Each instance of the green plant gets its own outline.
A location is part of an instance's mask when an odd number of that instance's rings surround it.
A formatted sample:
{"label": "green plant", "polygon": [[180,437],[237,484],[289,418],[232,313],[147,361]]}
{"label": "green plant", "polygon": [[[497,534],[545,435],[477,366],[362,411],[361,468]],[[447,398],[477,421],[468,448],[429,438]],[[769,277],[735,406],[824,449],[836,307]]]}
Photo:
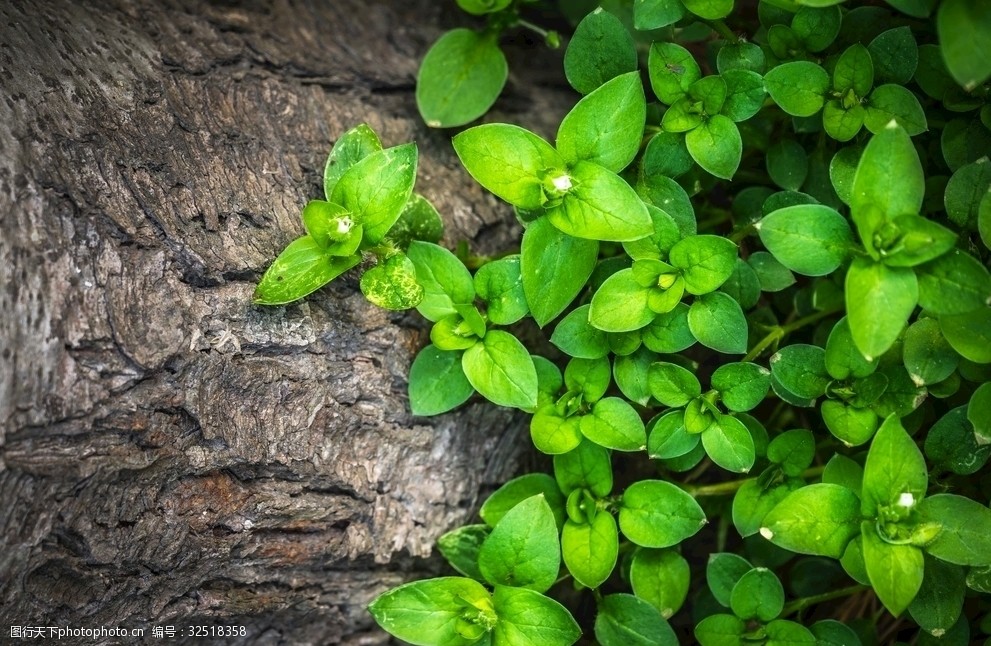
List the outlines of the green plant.
{"label": "green plant", "polygon": [[[693,638],[702,645],[912,643],[966,644],[991,630],[991,486],[986,465],[991,454],[991,87],[991,13],[977,0],[900,0],[849,7],[833,0],[760,2],[755,13],[734,9],[731,0],[639,0],[589,12],[577,25],[565,55],[566,77],[583,96],[562,121],[554,145],[518,125],[486,124],[456,134],[453,146],[471,177],[512,206],[525,228],[518,253],[483,261],[475,272],[434,241],[412,241],[405,254],[423,298],[414,305],[434,325],[410,372],[410,406],[417,416],[449,412],[477,392],[492,402],[529,413],[532,443],[552,460],[552,474],[527,474],[503,485],[481,506],[481,522],[446,533],[437,546],[459,575],[410,583],[380,595],[369,608],[382,627],[407,642],[426,645],[566,646],[591,633],[602,646],[672,644]],[[524,345],[510,327],[528,316],[549,333],[549,344]],[[516,4],[490,3],[488,9],[516,11]]]}

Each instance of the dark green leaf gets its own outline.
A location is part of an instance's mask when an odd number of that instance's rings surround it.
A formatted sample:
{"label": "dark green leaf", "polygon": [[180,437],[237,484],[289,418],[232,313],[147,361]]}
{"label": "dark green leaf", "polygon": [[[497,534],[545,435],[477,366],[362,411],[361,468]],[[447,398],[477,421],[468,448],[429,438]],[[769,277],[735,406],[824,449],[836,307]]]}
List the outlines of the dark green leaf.
{"label": "dark green leaf", "polygon": [[747,537],[758,533],[767,514],[793,491],[801,487],[803,483],[796,479],[787,479],[783,483],[766,488],[762,487],[758,479],[747,480],[734,496],[732,507],[732,520],[735,527],[742,537]]}
{"label": "dark green leaf", "polygon": [[688,433],[684,424],[684,412],[676,409],[668,412],[651,421],[649,425],[648,452],[652,458],[667,459],[683,456],[694,450],[700,441],[700,435]]}
{"label": "dark green leaf", "polygon": [[964,569],[928,556],[925,559],[924,578],[919,592],[908,608],[909,615],[924,630],[935,636],[942,636],[949,630],[961,615],[966,588]]}
{"label": "dark green leaf", "polygon": [[879,81],[895,83],[903,85],[907,84],[913,77],[917,68],[919,59],[917,44],[910,27],[900,27],[886,31],[874,38],[868,47],[874,66],[876,75]]}
{"label": "dark green leaf", "polygon": [[728,608],[730,607],[732,590],[743,576],[754,568],[752,564],[742,557],[734,553],[729,552],[717,553],[709,554],[706,569],[706,581],[713,596],[718,603]]}
{"label": "dark green leaf", "polygon": [[487,304],[486,312],[489,322],[499,325],[509,325],[523,318],[529,311],[524,293],[521,271],[521,261],[519,255],[513,255],[485,264],[479,269],[474,278],[475,291]]}
{"label": "dark green leaf", "polygon": [[559,349],[566,354],[573,357],[590,359],[603,357],[610,351],[606,339],[606,333],[596,328],[589,323],[589,315],[590,305],[584,305],[574,310],[561,320],[555,328],[550,340]]}
{"label": "dark green leaf", "polygon": [[571,86],[583,94],[588,94],[612,78],[637,69],[637,56],[633,39],[620,20],[608,12],[598,8],[586,16],[578,26],[566,50],[564,61],[565,74]]}
{"label": "dark green leaf", "polygon": [[937,315],[964,314],[981,308],[991,303],[991,273],[977,259],[961,250],[956,249],[916,269],[919,286],[919,303],[921,307]]}
{"label": "dark green leaf", "polygon": [[701,440],[707,454],[713,462],[725,470],[736,473],[747,473],[752,467],[756,457],[753,439],[745,425],[739,420],[729,415],[716,415],[715,421],[702,433]]}
{"label": "dark green leaf", "polygon": [[797,191],[805,181],[808,169],[808,157],[803,147],[793,139],[783,139],[773,144],[768,148],[765,160],[769,176],[779,186],[787,190]]}
{"label": "dark green leaf", "polygon": [[389,231],[386,240],[393,243],[399,248],[404,250],[415,240],[437,243],[443,235],[443,223],[439,214],[434,206],[426,198],[414,192],[408,201],[394,226]]}
{"label": "dark green leaf", "polygon": [[980,202],[991,190],[991,165],[985,157],[977,161],[961,167],[953,173],[946,187],[944,202],[947,214],[950,220],[958,226],[967,229],[976,229]]}
{"label": "dark green leaf", "polygon": [[744,644],[743,636],[747,631],[746,624],[740,619],[733,615],[725,614],[715,614],[707,617],[698,623],[694,629],[694,636],[702,646],[740,646]]}
{"label": "dark green leaf", "polygon": [[758,113],[763,106],[766,95],[763,78],[754,71],[742,69],[730,69],[722,72],[721,76],[725,82],[727,90],[726,100],[722,107],[721,113],[735,122],[745,121]]}
{"label": "dark green leaf", "polygon": [[765,76],[765,85],[771,97],[785,112],[794,116],[804,117],[816,114],[823,106],[826,94],[830,86],[830,78],[826,71],[814,63],[803,61],[795,61],[779,65],[770,70]]}
{"label": "dark green leaf", "polygon": [[980,0],[945,0],[940,6],[937,16],[937,29],[940,45],[947,68],[955,80],[969,92],[991,76],[991,23],[988,19],[986,5]]}
{"label": "dark green leaf", "polygon": [[965,314],[943,316],[939,318],[940,328],[944,336],[954,350],[967,360],[977,363],[991,363],[991,308],[985,307]]}
{"label": "dark green leaf", "polygon": [[737,247],[733,242],[723,237],[713,235],[687,236],[670,249],[669,262],[675,267],[681,270],[685,281],[685,291],[695,295],[705,294],[716,290],[728,279],[734,269],[737,256]]}
{"label": "dark green leaf", "polygon": [[830,380],[825,367],[825,351],[817,346],[805,344],[792,344],[784,347],[770,358],[770,366],[777,383],[783,386],[790,392],[804,399],[815,399],[823,395]]}
{"label": "dark green leaf", "polygon": [[769,461],[779,466],[785,475],[795,477],[800,476],[804,470],[811,465],[815,454],[815,441],[811,432],[803,429],[793,429],[780,434],[771,441],[767,449],[767,456]]}
{"label": "dark green leaf", "polygon": [[678,0],[636,0],[633,11],[634,25],[637,30],[651,30],[670,25],[681,19],[685,13],[684,5]]}
{"label": "dark green leaf", "polygon": [[602,598],[599,602],[594,628],[596,639],[602,646],[677,646],[679,642],[673,630],[658,610],[646,601],[630,594],[611,594]]}
{"label": "dark green leaf", "polygon": [[674,407],[683,407],[692,399],[701,395],[701,386],[696,376],[686,369],[676,364],[665,362],[657,362],[651,365],[648,378],[651,392],[655,398],[665,406]]}
{"label": "dark green leaf", "polygon": [[717,70],[722,75],[731,70],[742,70],[754,72],[760,74],[764,72],[765,64],[765,56],[763,51],[758,45],[741,40],[736,43],[727,43],[720,48],[717,57]]}
{"label": "dark green leaf", "polygon": [[753,269],[760,282],[761,290],[767,292],[780,292],[794,284],[796,280],[794,274],[771,254],[763,251],[758,251],[753,253],[748,257],[747,262]]}
{"label": "dark green leaf", "polygon": [[871,94],[867,102],[864,123],[868,130],[875,134],[883,131],[893,121],[906,130],[911,137],[926,131],[928,126],[924,110],[915,95],[903,86],[894,84],[888,84],[877,87]]}
{"label": "dark green leaf", "polygon": [[468,381],[462,369],[460,353],[440,350],[432,345],[428,345],[419,352],[410,369],[409,382],[410,409],[414,415],[425,416],[434,415],[449,411],[463,403],[474,393],[474,389]]}
{"label": "dark green leaf", "polygon": [[482,545],[479,552],[479,568],[486,580],[493,585],[505,585],[528,588],[540,592],[547,591],[557,578],[561,558],[557,527],[553,513],[543,495],[538,494],[520,502],[505,514]]}
{"label": "dark green leaf", "polygon": [[727,363],[716,369],[711,376],[711,386],[719,392],[723,403],[730,411],[743,412],[753,409],[765,398],[770,386],[770,371],[763,367],[752,363]]}
{"label": "dark green leaf", "polygon": [[936,319],[919,319],[906,330],[903,341],[903,360],[906,368],[916,384],[925,385],[937,383],[949,377],[956,368],[959,358],[943,337]]}

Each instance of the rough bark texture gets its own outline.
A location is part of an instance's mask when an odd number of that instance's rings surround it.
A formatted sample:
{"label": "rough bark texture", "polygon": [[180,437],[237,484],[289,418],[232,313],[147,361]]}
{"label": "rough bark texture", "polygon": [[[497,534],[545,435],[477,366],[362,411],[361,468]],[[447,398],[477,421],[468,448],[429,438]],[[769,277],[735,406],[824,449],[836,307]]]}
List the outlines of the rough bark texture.
{"label": "rough bark texture", "polygon": [[[512,229],[509,211],[468,180],[449,145],[449,133],[427,131],[416,114],[412,91],[417,63],[455,4],[427,0],[337,0],[211,5],[153,0],[94,3],[16,1],[0,2],[0,627],[5,641],[9,625],[132,626],[223,624],[246,625],[247,638],[175,639],[172,643],[385,644],[363,607],[375,594],[437,565],[425,560],[438,534],[471,518],[481,492],[513,473],[525,442],[518,417],[479,402],[437,419],[412,419],[405,395],[408,367],[426,332],[417,315],[388,314],[364,302],[352,273],[298,305],[266,309],[249,305],[255,280],[285,244],[300,233],[299,209],[319,194],[324,155],[340,132],[366,120],[389,146],[416,139],[421,151],[418,189],[436,204],[448,223],[447,242],[470,238],[499,249]],[[527,96],[513,89],[493,117],[521,122],[547,133],[560,113],[562,92]],[[134,643],[110,638],[85,643]]]}

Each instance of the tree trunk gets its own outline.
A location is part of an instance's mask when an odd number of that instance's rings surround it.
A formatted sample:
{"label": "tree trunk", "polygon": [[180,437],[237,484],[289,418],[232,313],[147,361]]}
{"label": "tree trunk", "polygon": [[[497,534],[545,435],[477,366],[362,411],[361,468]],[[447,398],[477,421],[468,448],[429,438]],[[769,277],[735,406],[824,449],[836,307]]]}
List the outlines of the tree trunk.
{"label": "tree trunk", "polygon": [[[427,559],[437,535],[471,519],[480,495],[512,474],[527,443],[520,417],[479,401],[439,418],[412,418],[406,396],[406,374],[427,330],[416,314],[390,314],[365,302],[352,272],[301,303],[273,309],[250,305],[254,283],[276,254],[301,231],[300,207],[322,193],[322,167],[331,143],[348,128],[367,121],[389,146],[415,139],[421,148],[418,190],[434,202],[446,219],[448,245],[469,238],[492,250],[504,248],[514,227],[510,211],[471,182],[449,147],[449,133],[426,130],[415,111],[414,81],[418,60],[441,31],[438,20],[455,5],[428,0],[220,3],[214,5],[148,0],[93,3],[10,0],[0,4],[0,560],[0,642],[11,626],[127,627],[143,629],[150,643],[153,627],[175,626],[178,644],[378,644],[387,642],[364,608],[382,590],[438,568]],[[522,122],[548,135],[565,95],[554,89],[529,96],[513,89],[493,118]],[[244,625],[244,637],[189,637],[189,625]],[[137,643],[137,639],[108,637],[76,643]]]}

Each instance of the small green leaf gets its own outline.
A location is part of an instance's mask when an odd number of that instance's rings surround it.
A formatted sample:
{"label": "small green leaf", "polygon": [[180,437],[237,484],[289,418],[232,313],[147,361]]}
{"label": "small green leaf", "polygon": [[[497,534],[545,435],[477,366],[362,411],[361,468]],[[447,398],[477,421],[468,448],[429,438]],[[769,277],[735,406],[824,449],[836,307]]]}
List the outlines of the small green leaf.
{"label": "small green leaf", "polygon": [[471,303],[475,297],[473,280],[467,269],[457,257],[449,251],[433,243],[414,241],[407,250],[407,256],[414,264],[417,282],[424,288],[424,297],[417,307],[418,312],[430,321],[436,322],[443,318],[457,313],[455,305]]}
{"label": "small green leaf", "polygon": [[744,424],[739,420],[729,415],[716,415],[715,421],[701,434],[701,440],[707,454],[713,462],[725,470],[736,473],[747,473],[752,467],[756,458],[755,449],[752,436]]}
{"label": "small green leaf", "polygon": [[355,226],[350,217],[350,213],[342,206],[321,200],[310,200],[303,209],[302,218],[307,231],[321,247],[325,248],[329,255],[338,256],[352,256],[358,249],[363,233],[363,228],[359,225]]}
{"label": "small green leaf", "polygon": [[649,366],[657,359],[657,355],[645,347],[641,347],[630,355],[617,357],[614,361],[613,373],[616,384],[622,393],[629,401],[644,406],[648,405],[651,395],[648,380]]}
{"label": "small green leaf", "polygon": [[664,103],[670,105],[687,94],[688,87],[701,78],[700,68],[691,53],[683,47],[674,43],[664,42],[654,42],[651,47],[648,58],[648,69],[651,86],[656,96]]}
{"label": "small green leaf", "polygon": [[842,94],[852,90],[854,94],[854,99],[862,98],[867,96],[874,84],[874,71],[872,59],[866,47],[856,42],[845,50],[837,61],[833,73],[833,91]]}
{"label": "small green leaf", "polygon": [[464,125],[483,115],[495,102],[502,90],[508,75],[508,64],[494,35],[461,28],[449,31],[433,44],[421,63],[417,78],[416,101],[420,114],[428,126],[436,128]]}
{"label": "small green leaf", "polygon": [[855,258],[847,274],[845,284],[847,315],[854,342],[866,359],[870,360],[881,355],[889,349],[900,334],[919,299],[919,287],[915,272],[911,268],[891,267],[863,258]]}
{"label": "small green leaf", "polygon": [[862,643],[858,635],[850,627],[836,620],[823,620],[815,623],[809,629],[815,637],[817,646],[862,646]]}
{"label": "small green leaf", "polygon": [[771,441],[767,448],[767,456],[769,461],[779,466],[786,476],[797,477],[801,475],[803,471],[811,465],[815,455],[815,441],[811,432],[803,429],[793,429],[780,434]]}
{"label": "small green leaf", "polygon": [[729,608],[733,589],[742,577],[753,569],[753,565],[741,556],[730,552],[710,553],[706,566],[706,581],[713,596],[718,603]]}
{"label": "small green leaf", "polygon": [[566,163],[552,146],[536,135],[520,127],[506,124],[486,124],[468,129],[455,136],[452,140],[455,150],[469,174],[485,188],[507,202],[522,209],[535,210],[542,209],[546,201],[543,173],[549,169],[563,171]]}
{"label": "small green leaf", "polygon": [[580,418],[575,416],[569,417],[562,417],[557,411],[554,405],[548,405],[538,409],[530,420],[530,427],[531,439],[538,450],[546,454],[555,455],[569,452],[577,447],[582,441],[583,437],[580,430]]}
{"label": "small green leaf", "polygon": [[605,497],[611,492],[613,485],[613,477],[609,451],[604,448],[589,441],[585,441],[572,451],[565,454],[555,456],[553,460],[556,480],[561,491],[567,496],[577,489],[588,489],[594,496]]}
{"label": "small green leaf", "polygon": [[444,577],[413,582],[392,589],[377,597],[369,606],[369,611],[382,628],[398,638],[417,646],[468,646],[478,641],[478,637],[465,637],[459,632],[460,620],[467,612],[477,617],[495,618],[489,593],[480,583],[471,579],[458,577]]}
{"label": "small green leaf", "polygon": [[887,418],[875,434],[865,463],[862,499],[862,512],[867,517],[874,517],[885,508],[896,506],[909,509],[925,496],[928,485],[928,471],[921,451],[902,426],[898,418],[893,415]]}
{"label": "small green leaf", "polygon": [[474,389],[465,376],[461,364],[460,353],[441,350],[432,345],[428,345],[419,352],[410,369],[409,382],[409,394],[411,411],[414,415],[423,416],[434,415],[449,411],[463,403],[474,393]]}
{"label": "small green leaf", "polygon": [[791,493],[765,516],[760,534],[778,546],[794,552],[840,558],[850,540],[860,532],[860,501],[855,493],[840,485],[822,483],[805,486]]}
{"label": "small green leaf", "polygon": [[925,132],[928,128],[927,120],[923,108],[914,94],[903,86],[894,84],[887,84],[878,87],[871,93],[866,105],[866,113],[864,124],[868,130],[875,134],[883,131],[893,121],[906,130],[911,137]]}
{"label": "small green leaf", "polygon": [[553,513],[543,495],[538,494],[520,502],[505,514],[482,545],[479,554],[479,569],[487,581],[492,584],[526,588],[541,592],[548,590],[557,578],[561,558],[557,527]]}
{"label": "small green leaf", "polygon": [[632,269],[624,269],[610,276],[593,295],[589,312],[589,321],[595,328],[608,332],[623,332],[641,329],[652,321],[656,314],[648,305],[652,288],[642,286],[635,280]]}
{"label": "small green leaf", "polygon": [[379,307],[392,310],[405,310],[416,306],[423,300],[424,288],[416,282],[416,269],[412,262],[405,254],[398,253],[391,256],[384,262],[366,271],[362,276],[360,283],[361,290],[368,300]]}
{"label": "small green leaf", "polygon": [[634,240],[650,235],[653,231],[653,222],[644,204],[630,186],[616,174],[597,164],[585,161],[579,161],[571,167],[568,181],[571,187],[564,195],[560,204],[549,209],[546,216],[559,230],[576,237],[589,239],[621,242]]}
{"label": "small green leaf", "polygon": [[436,243],[442,238],[444,229],[442,220],[435,207],[425,198],[417,193],[413,193],[404,208],[397,221],[387,234],[386,239],[400,249],[405,250],[415,240]]}
{"label": "small green leaf", "polygon": [[646,601],[633,595],[618,593],[602,597],[598,604],[598,613],[595,620],[594,631],[596,639],[601,646],[678,646],[678,638],[668,623],[658,610]]}
{"label": "small green leaf", "polygon": [[784,590],[779,579],[773,572],[766,568],[760,567],[751,570],[744,574],[733,587],[730,599],[730,606],[737,617],[746,620],[754,619],[766,623],[778,617],[783,609],[784,603]]}
{"label": "small green leaf", "polygon": [[531,313],[538,325],[543,326],[555,318],[570,304],[585,285],[594,269],[598,256],[599,244],[595,241],[576,238],[561,232],[545,218],[539,218],[528,226],[523,236],[521,251],[521,269],[524,292]]}
{"label": "small green leaf", "polygon": [[795,61],[782,64],[771,69],[764,77],[765,85],[772,99],[787,113],[794,116],[805,117],[813,115],[821,110],[825,101],[825,96],[830,87],[830,79],[828,73],[822,68],[814,63],[803,61]]}
{"label": "small green leaf", "polygon": [[870,440],[878,426],[879,419],[876,413],[868,408],[856,408],[852,406],[848,406],[838,401],[829,400],[822,403],[821,412],[823,420],[830,432],[847,446],[858,446]]}
{"label": "small green leaf", "polygon": [[579,24],[568,45],[564,59],[564,71],[570,85],[582,94],[588,94],[611,79],[637,69],[637,57],[634,40],[620,20],[607,11],[596,9],[587,15]]}
{"label": "small green leaf", "polygon": [[920,627],[932,635],[943,635],[954,625],[961,615],[966,591],[964,568],[947,563],[927,555],[925,561],[923,582],[919,592],[908,608],[909,614]]}
{"label": "small green leaf", "polygon": [[634,554],[630,568],[629,578],[631,586],[636,596],[646,601],[655,607],[666,620],[677,612],[685,602],[689,590],[690,570],[688,562],[675,551],[638,548]]}
{"label": "small green leaf", "polygon": [[478,567],[478,554],[480,547],[491,531],[489,526],[482,524],[466,525],[446,533],[437,539],[437,548],[453,568],[463,575],[481,582],[485,581]]}
{"label": "small green leaf", "polygon": [[947,184],[944,196],[944,202],[947,214],[950,220],[959,227],[969,229],[976,229],[978,220],[980,204],[985,195],[991,193],[991,164],[985,156],[975,162],[962,166],[955,171]]}
{"label": "small green leaf", "polygon": [[940,6],[937,16],[936,24],[942,53],[947,67],[955,80],[967,91],[971,91],[991,76],[991,22],[987,18],[986,6],[979,0],[945,0]]}
{"label": "small green leaf", "polygon": [[876,232],[872,241],[874,249],[878,252],[883,262],[889,266],[907,267],[920,265],[941,256],[954,247],[957,235],[945,227],[920,216],[908,214],[896,218]]}
{"label": "small green leaf", "polygon": [[520,255],[513,255],[487,263],[477,270],[473,283],[477,295],[486,302],[487,307],[486,312],[489,322],[498,325],[507,325],[517,322],[529,312],[523,286]]}
{"label": "small green leaf", "polygon": [[343,174],[358,162],[373,153],[382,150],[382,145],[376,133],[366,124],[360,124],[341,135],[335,143],[329,155],[325,165],[323,182],[325,195],[329,200],[337,183]]}
{"label": "small green leaf", "polygon": [[863,378],[873,373],[877,367],[878,359],[867,360],[855,345],[849,323],[846,317],[842,317],[834,326],[827,340],[826,346],[825,365],[828,373],[835,379],[844,380],[850,377]]}
{"label": "small green leaf", "polygon": [[690,401],[701,394],[701,386],[696,376],[686,369],[676,364],[665,362],[655,362],[650,367],[648,375],[648,381],[652,395],[663,405],[671,407],[683,407]]}
{"label": "small green leaf", "polygon": [[787,190],[798,191],[804,182],[808,171],[808,157],[806,151],[799,143],[792,139],[784,139],[773,144],[768,148],[765,161],[768,173],[772,180],[779,186]]}
{"label": "small green leaf", "polygon": [[692,333],[701,344],[720,352],[728,354],[745,354],[747,347],[748,325],[739,304],[729,296],[719,291],[697,297],[690,307],[688,315],[689,326]]}
{"label": "small green leaf", "polygon": [[968,411],[974,407],[975,401],[991,392],[991,384],[983,384],[973,395],[969,406],[959,406],[946,413],[930,428],[925,441],[925,454],[937,468],[944,469],[960,475],[971,475],[981,469],[987,462],[991,453],[991,444],[985,441],[985,435],[976,429],[972,419],[968,419]]}
{"label": "small green leaf", "polygon": [[867,111],[863,105],[858,102],[848,107],[838,100],[832,99],[826,102],[823,112],[823,127],[828,135],[839,142],[846,142],[854,138],[861,130],[867,117]]}
{"label": "small green leaf", "polygon": [[720,392],[721,399],[726,408],[735,412],[743,412],[753,409],[764,399],[770,387],[770,372],[762,366],[751,363],[728,363],[721,366],[714,371],[711,378],[711,384],[713,388]]}
{"label": "small green leaf", "polygon": [[767,635],[766,646],[818,646],[818,643],[814,635],[805,627],[795,622],[779,619],[770,622],[765,628]]}
{"label": "small green leaf", "polygon": [[648,453],[652,458],[667,459],[684,456],[695,449],[700,442],[700,435],[693,433],[688,433],[684,423],[684,412],[675,408],[657,417],[649,423]]}
{"label": "small green leaf", "polygon": [[966,497],[950,494],[939,494],[928,497],[919,504],[918,509],[920,522],[938,523],[942,529],[932,541],[925,546],[925,551],[944,561],[960,565],[982,566],[991,564],[991,511],[988,507]]}
{"label": "small green leaf", "polygon": [[559,526],[563,524],[565,499],[553,478],[543,473],[535,473],[521,476],[508,481],[488,497],[480,509],[479,514],[483,521],[490,527],[495,527],[509,511],[513,509],[516,505],[538,494],[543,495],[545,500],[554,514]]}
{"label": "small green leaf", "polygon": [[561,122],[557,135],[557,149],[569,165],[581,160],[594,162],[613,172],[620,172],[633,160],[640,148],[646,115],[646,105],[642,83],[637,73],[629,72],[608,81],[580,100]]}
{"label": "small green leaf", "polygon": [[794,274],[771,254],[763,251],[752,252],[746,262],[752,267],[760,282],[761,290],[767,292],[780,292],[795,284],[796,280]]}
{"label": "small green leaf", "polygon": [[492,634],[492,644],[500,646],[571,646],[581,637],[581,630],[567,609],[554,600],[530,589],[502,586],[495,586],[493,600],[498,620]]}
{"label": "small green leaf", "polygon": [[590,359],[605,357],[609,350],[606,333],[593,326],[589,323],[589,315],[590,305],[584,305],[572,311],[559,322],[555,328],[550,340],[559,350],[572,357]]}
{"label": "small green leaf", "polygon": [[935,384],[949,377],[957,367],[959,358],[943,337],[936,319],[920,319],[908,327],[903,338],[903,361],[914,383],[921,385]]}
{"label": "small green leaf", "polygon": [[830,380],[826,370],[825,359],[825,350],[817,346],[806,344],[792,344],[784,347],[770,358],[771,371],[777,383],[802,399],[815,399],[823,395]]}
{"label": "small green leaf", "polygon": [[744,635],[747,631],[746,624],[736,616],[727,614],[714,614],[704,618],[694,627],[694,636],[702,646],[744,646]]}
{"label": "small green leaf", "polygon": [[727,90],[726,100],[721,109],[721,113],[733,121],[738,122],[746,121],[758,113],[762,107],[767,93],[765,89],[763,79],[757,72],[743,69],[730,69],[721,72],[721,76],[725,82]]}
{"label": "small green leaf", "polygon": [[803,41],[809,52],[820,52],[828,48],[836,38],[840,31],[842,19],[842,14],[839,8],[834,6],[826,7],[820,5],[814,1],[803,5],[796,11],[791,27]]}
{"label": "small green leaf", "polygon": [[686,15],[684,5],[678,0],[635,0],[633,11],[634,26],[638,30],[653,30],[673,24]]}
{"label": "small green leaf", "polygon": [[756,44],[741,40],[736,43],[726,43],[719,50],[717,56],[717,70],[722,75],[731,70],[742,70],[754,72],[760,74],[764,72],[766,59],[763,50]]}
{"label": "small green leaf", "polygon": [[689,307],[683,303],[678,303],[675,308],[666,313],[657,315],[650,324],[641,330],[643,344],[653,352],[662,353],[676,353],[691,347],[696,341],[691,332],[688,322]]}
{"label": "small green leaf", "polygon": [[694,160],[705,170],[716,177],[731,180],[739,166],[742,155],[742,141],[739,130],[730,118],[721,114],[716,114],[686,134],[686,144],[689,152]]}
{"label": "small green leaf", "polygon": [[641,480],[628,487],[622,498],[619,515],[619,526],[624,535],[635,544],[645,547],[670,547],[697,533],[706,522],[704,513],[693,497],[675,485],[657,480]]}
{"label": "small green leaf", "polygon": [[719,288],[732,274],[737,257],[737,247],[733,242],[723,237],[712,235],[700,235],[683,238],[671,248],[669,258],[670,264],[681,270],[685,281],[685,290],[691,294],[698,295],[709,293]]}
{"label": "small green leaf", "polygon": [[977,441],[984,446],[991,445],[991,384],[985,382],[975,390],[968,404],[967,411],[967,420],[973,425]]}
{"label": "small green leaf", "polygon": [[766,488],[762,487],[758,479],[752,479],[745,482],[734,496],[732,507],[732,522],[741,536],[748,537],[758,533],[767,514],[792,492],[798,489],[803,485],[802,481],[795,479],[786,479],[783,483]]}
{"label": "small green leaf", "polygon": [[852,233],[846,219],[833,209],[824,205],[808,204],[788,207],[774,211],[766,216],[756,225],[762,242],[768,249],[785,267],[803,275],[818,276],[831,273],[849,256],[852,245]]}
{"label": "small green leaf", "polygon": [[343,206],[351,213],[355,222],[363,226],[364,232],[363,246],[371,246],[382,240],[398,219],[411,196],[416,174],[418,153],[415,144],[409,143],[372,153],[349,168],[338,180],[329,201]]}
{"label": "small green leaf", "polygon": [[867,574],[876,594],[884,605],[893,615],[898,616],[907,608],[918,592],[923,582],[924,568],[924,559],[922,551],[913,545],[890,544],[882,540],[875,528],[874,521],[864,521],[862,530],[863,542],[863,553]]}
{"label": "small green leaf", "polygon": [[577,523],[571,520],[566,521],[561,536],[561,544],[563,560],[569,571],[577,582],[589,588],[597,588],[607,580],[615,567],[618,556],[618,531],[616,521],[610,513],[602,512],[594,515],[588,523]]}
{"label": "small green leaf", "polygon": [[941,316],[939,320],[941,332],[952,348],[966,359],[975,363],[991,364],[991,308],[984,307],[965,314]]}
{"label": "small green leaf", "polygon": [[643,423],[635,409],[623,399],[618,397],[607,397],[596,402],[590,415],[583,416],[580,426],[582,434],[591,441],[601,446],[620,451],[637,451],[645,449],[647,438]]}
{"label": "small green leaf", "polygon": [[535,408],[537,401],[537,378],[532,359],[526,349],[512,334],[499,330],[489,330],[482,341],[467,350],[462,357],[462,366],[467,379],[478,392],[494,403],[503,406],[520,408],[526,410]]}
{"label": "small green leaf", "polygon": [[257,304],[272,305],[280,305],[300,299],[315,291],[360,262],[360,255],[340,257],[331,256],[310,236],[305,236],[295,240],[285,248],[266,271],[254,292],[253,302]]}

